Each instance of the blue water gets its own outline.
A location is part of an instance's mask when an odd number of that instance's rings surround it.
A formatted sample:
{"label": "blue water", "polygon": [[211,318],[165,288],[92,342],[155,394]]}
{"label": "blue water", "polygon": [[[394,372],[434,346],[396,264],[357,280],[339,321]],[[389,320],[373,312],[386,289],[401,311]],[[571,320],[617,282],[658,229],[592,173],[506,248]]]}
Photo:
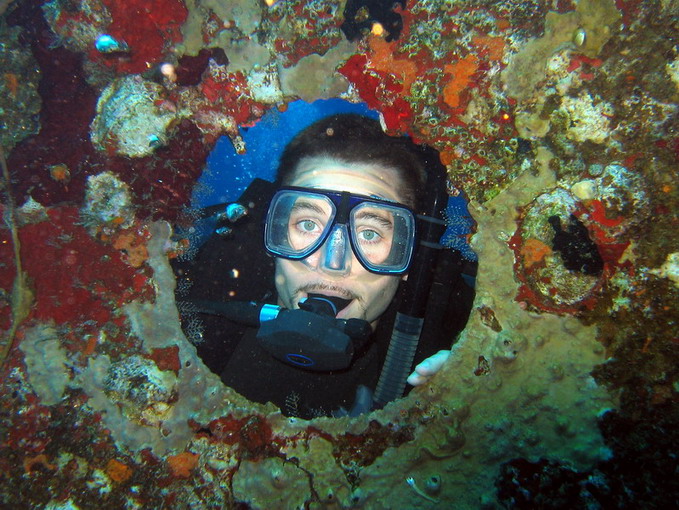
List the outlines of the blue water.
{"label": "blue water", "polygon": [[337,113],[355,113],[378,119],[378,112],[369,109],[364,103],[355,104],[339,99],[330,99],[307,103],[300,100],[290,103],[285,113],[272,108],[254,127],[240,129],[248,151],[242,155],[237,154],[229,138],[225,136],[218,141],[208,159],[206,170],[199,180],[192,201],[194,208],[234,201],[239,197],[255,177],[273,181],[280,156],[286,146],[298,132],[321,118]]}

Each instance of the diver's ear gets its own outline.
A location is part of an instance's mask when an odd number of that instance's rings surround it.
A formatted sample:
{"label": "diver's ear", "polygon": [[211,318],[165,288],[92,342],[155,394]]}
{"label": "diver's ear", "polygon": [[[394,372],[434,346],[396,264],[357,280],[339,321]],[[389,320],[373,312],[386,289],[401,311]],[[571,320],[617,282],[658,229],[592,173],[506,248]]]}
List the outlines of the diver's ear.
{"label": "diver's ear", "polygon": [[407,281],[408,277],[408,274],[407,273],[402,276],[402,281],[405,281],[403,282]]}

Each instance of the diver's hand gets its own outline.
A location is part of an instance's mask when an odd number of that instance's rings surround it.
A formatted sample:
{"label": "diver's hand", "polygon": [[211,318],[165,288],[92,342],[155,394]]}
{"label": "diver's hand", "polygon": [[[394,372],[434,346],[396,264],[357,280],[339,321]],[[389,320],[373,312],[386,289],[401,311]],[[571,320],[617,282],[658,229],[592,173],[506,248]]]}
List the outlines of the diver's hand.
{"label": "diver's hand", "polygon": [[451,350],[441,350],[423,361],[416,366],[414,371],[407,379],[407,383],[413,386],[418,386],[424,384],[430,380],[432,376],[438,372],[450,356]]}

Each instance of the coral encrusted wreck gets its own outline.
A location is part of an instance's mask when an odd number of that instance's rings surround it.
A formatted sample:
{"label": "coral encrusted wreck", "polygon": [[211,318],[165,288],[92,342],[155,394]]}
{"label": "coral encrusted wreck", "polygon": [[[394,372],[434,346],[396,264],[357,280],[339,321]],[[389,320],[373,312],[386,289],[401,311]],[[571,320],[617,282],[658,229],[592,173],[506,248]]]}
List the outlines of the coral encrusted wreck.
{"label": "coral encrusted wreck", "polygon": [[[26,0],[2,3],[0,18],[3,124],[0,136],[11,176],[2,188],[4,225],[0,230],[0,342],[6,343],[11,326],[13,283],[19,267],[34,298],[0,370],[0,506],[10,508],[514,508],[676,508],[676,446],[679,442],[678,205],[679,9],[674,1],[542,0],[365,2],[282,0],[278,2],[195,0]],[[169,258],[188,248],[171,231],[217,139],[225,134],[239,153],[247,150],[240,133],[274,107],[283,112],[291,101],[332,97],[364,103],[379,113],[384,129],[436,147],[448,172],[448,193],[466,195],[475,226],[471,242],[479,261],[475,303],[465,331],[451,342],[452,356],[432,381],[380,410],[355,418],[302,420],[287,417],[272,405],[251,404],[209,371],[181,330]],[[100,51],[95,44],[103,34],[124,43],[119,51]],[[356,28],[347,40],[347,20]]]}

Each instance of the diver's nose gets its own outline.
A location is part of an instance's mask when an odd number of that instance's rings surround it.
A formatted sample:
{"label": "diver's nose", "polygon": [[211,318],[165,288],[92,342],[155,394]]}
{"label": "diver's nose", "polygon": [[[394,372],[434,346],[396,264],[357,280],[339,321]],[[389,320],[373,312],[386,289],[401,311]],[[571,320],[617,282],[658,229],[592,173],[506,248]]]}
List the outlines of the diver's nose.
{"label": "diver's nose", "polygon": [[322,248],[321,259],[321,268],[327,271],[337,273],[348,273],[351,268],[351,248],[349,242],[347,228],[345,224],[339,224],[334,226]]}

